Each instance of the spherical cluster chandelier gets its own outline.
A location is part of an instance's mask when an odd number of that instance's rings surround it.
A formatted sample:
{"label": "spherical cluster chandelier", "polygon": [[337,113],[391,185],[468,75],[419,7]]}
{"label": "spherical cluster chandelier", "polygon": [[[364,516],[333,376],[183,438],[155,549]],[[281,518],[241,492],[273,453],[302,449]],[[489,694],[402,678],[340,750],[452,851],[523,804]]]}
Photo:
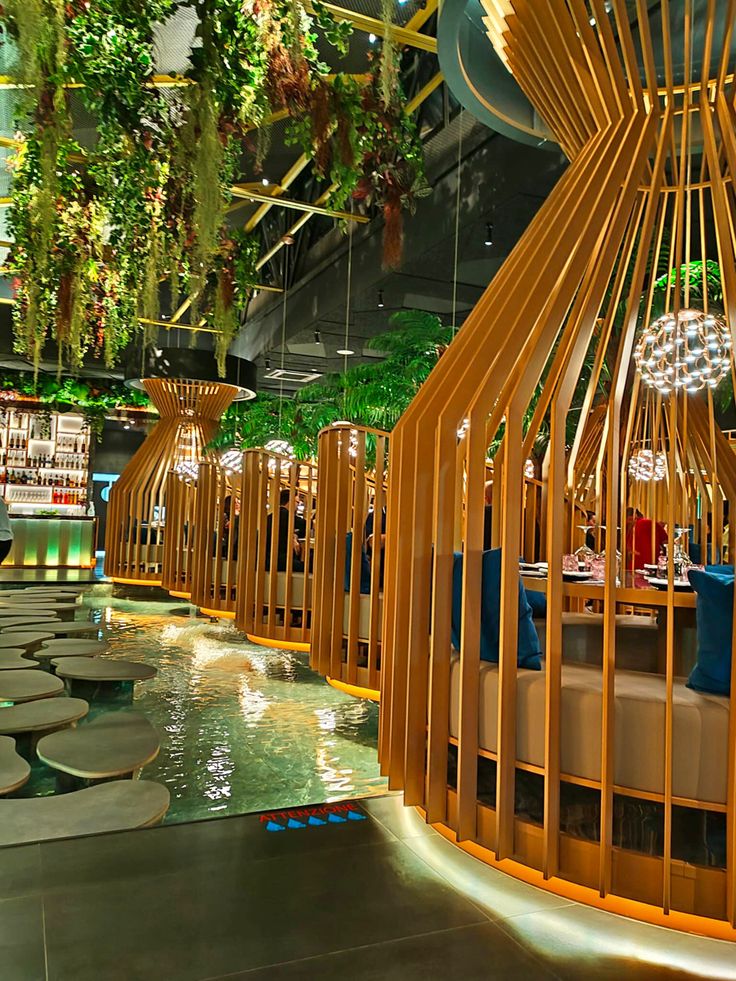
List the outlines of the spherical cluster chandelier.
{"label": "spherical cluster chandelier", "polygon": [[292,445],[288,443],[288,441],[280,439],[274,439],[265,443],[264,449],[272,453],[283,456],[292,457],[294,456],[294,450]]}
{"label": "spherical cluster chandelier", "polygon": [[663,480],[666,474],[667,466],[665,454],[661,452],[656,452],[647,448],[634,449],[629,459],[628,470],[629,474],[634,480],[647,482]]}
{"label": "spherical cluster chandelier", "polygon": [[198,477],[199,465],[196,461],[188,460],[181,460],[175,464],[173,468],[179,479],[189,483],[193,483],[197,481]]}
{"label": "spherical cluster chandelier", "polygon": [[634,356],[636,366],[646,384],[665,395],[676,389],[682,389],[691,394],[708,387],[715,388],[729,370],[732,344],[729,329],[723,317],[691,309],[684,309],[675,314],[667,313],[654,321],[643,333],[637,345]]}
{"label": "spherical cluster chandelier", "polygon": [[220,466],[229,474],[238,474],[242,473],[242,450],[231,448],[220,453],[219,462]]}

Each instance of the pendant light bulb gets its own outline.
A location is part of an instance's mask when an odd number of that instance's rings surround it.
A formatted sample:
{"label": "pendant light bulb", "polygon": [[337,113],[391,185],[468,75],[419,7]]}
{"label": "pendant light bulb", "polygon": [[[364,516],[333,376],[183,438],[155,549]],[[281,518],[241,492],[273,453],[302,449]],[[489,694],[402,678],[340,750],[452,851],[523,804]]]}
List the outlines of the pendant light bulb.
{"label": "pendant light bulb", "polygon": [[486,224],[486,234],[484,244],[488,247],[492,246],[493,242],[493,226],[490,222]]}
{"label": "pendant light bulb", "polygon": [[378,309],[384,309],[384,301],[383,290],[378,290],[378,300],[377,305]]}
{"label": "pendant light bulb", "polygon": [[265,362],[265,368],[268,372],[271,368],[271,362],[269,357],[266,357]]}
{"label": "pendant light bulb", "polygon": [[321,335],[319,329],[314,330],[314,343],[316,344],[320,344],[321,342]]}

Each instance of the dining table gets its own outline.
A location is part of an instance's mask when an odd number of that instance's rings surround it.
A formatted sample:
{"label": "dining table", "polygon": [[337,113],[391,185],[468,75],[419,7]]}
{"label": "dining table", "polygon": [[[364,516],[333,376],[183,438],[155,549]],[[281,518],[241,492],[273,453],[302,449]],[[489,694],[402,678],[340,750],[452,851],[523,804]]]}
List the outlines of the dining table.
{"label": "dining table", "polygon": [[[623,581],[615,587],[616,613],[623,607],[650,610],[656,617],[658,628],[658,650],[657,669],[659,673],[666,674],[667,656],[667,625],[671,609],[673,617],[674,647],[674,671],[677,676],[687,675],[693,666],[695,655],[694,643],[689,642],[689,632],[695,630],[696,595],[692,588],[687,588],[682,584],[670,593],[665,589],[653,586],[645,576],[637,572],[625,572]],[[565,573],[560,573],[563,577],[563,598],[567,607],[578,611],[592,605],[602,609],[605,598],[605,584],[599,580],[565,579]],[[535,574],[527,568],[520,570],[525,589],[547,593],[548,575]]]}

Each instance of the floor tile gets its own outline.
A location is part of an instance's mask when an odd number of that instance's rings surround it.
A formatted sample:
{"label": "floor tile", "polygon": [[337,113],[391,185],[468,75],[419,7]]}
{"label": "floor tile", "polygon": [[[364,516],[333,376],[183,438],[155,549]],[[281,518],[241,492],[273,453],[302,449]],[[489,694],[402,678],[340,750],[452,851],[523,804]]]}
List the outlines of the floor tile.
{"label": "floor tile", "polygon": [[[257,815],[191,823],[42,844],[40,848],[44,889],[53,889],[98,882],[172,873],[197,867],[212,868],[219,864],[242,863],[337,848],[356,847],[396,839],[387,829],[372,819],[331,822],[314,826],[301,819],[297,822],[308,826],[279,832],[268,831],[269,822]],[[351,810],[364,813],[358,803],[350,802]],[[300,809],[279,814],[299,813]]]}
{"label": "floor tile", "polygon": [[42,903],[40,896],[25,896],[0,901],[0,977],[5,981],[42,981],[45,977],[45,968]]}
{"label": "floor tile", "polygon": [[483,981],[507,981],[512,978],[527,981],[554,981],[554,974],[530,957],[495,925],[487,923],[351,950],[240,974],[227,979],[231,981],[298,981],[309,978],[321,981],[368,981],[372,979],[384,981]]}
{"label": "floor tile", "polygon": [[394,794],[379,797],[366,799],[361,801],[362,806],[374,819],[378,821],[399,838],[405,838],[421,836],[433,836],[437,834],[420,816],[414,808],[404,806],[403,799],[403,794]]}
{"label": "floor tile", "polygon": [[526,884],[494,869],[468,854],[438,834],[432,838],[422,837],[406,839],[404,844],[455,888],[473,902],[492,919],[501,919],[538,910],[554,909],[571,905],[568,900]]}
{"label": "floor tile", "polygon": [[0,849],[0,900],[38,893],[41,887],[40,864],[40,847],[35,845],[9,847]]}
{"label": "floor tile", "polygon": [[529,913],[501,921],[499,926],[562,978],[572,981],[594,978],[601,981],[640,981],[694,977],[736,980],[736,952],[733,944],[701,938],[615,916],[593,908],[575,904],[565,908]]}
{"label": "floor tile", "polygon": [[203,979],[347,948],[476,923],[485,919],[479,911],[436,876],[399,841],[380,844],[306,852],[259,862],[238,859],[212,868],[198,864],[173,875],[105,882],[102,876],[99,885],[55,890],[45,895],[46,930],[50,980],[57,981],[118,981],[146,981]]}

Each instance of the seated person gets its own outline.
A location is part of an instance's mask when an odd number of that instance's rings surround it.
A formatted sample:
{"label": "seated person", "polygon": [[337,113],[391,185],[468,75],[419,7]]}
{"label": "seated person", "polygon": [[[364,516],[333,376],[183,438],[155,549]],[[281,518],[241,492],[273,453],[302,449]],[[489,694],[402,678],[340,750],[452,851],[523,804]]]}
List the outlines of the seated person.
{"label": "seated person", "polygon": [[632,538],[632,560],[634,569],[641,569],[646,565],[655,564],[662,550],[662,546],[667,542],[668,536],[664,526],[661,522],[653,522],[650,518],[639,517],[634,524]]}
{"label": "seated person", "polygon": [[[287,561],[290,546],[292,554],[292,571],[297,572],[304,572],[303,548],[299,538],[304,536],[306,532],[306,522],[302,515],[295,514],[294,521],[294,533],[289,544],[289,528],[291,491],[287,488],[283,488],[280,493],[278,516],[277,571],[282,572],[287,571]],[[265,565],[266,571],[270,571],[273,518],[272,513],[267,516],[266,527],[266,554]]]}
{"label": "seated person", "polygon": [[381,511],[381,529],[379,538],[377,544],[374,532],[375,518],[375,511],[371,510],[368,515],[365,524],[364,534],[365,538],[365,548],[369,561],[373,560],[375,553],[375,547],[378,543],[380,557],[379,580],[379,587],[382,591],[384,580],[384,552],[386,536],[386,509],[384,505]]}
{"label": "seated person", "polygon": [[236,501],[235,512],[234,516],[232,513],[232,496],[228,495],[225,499],[223,507],[223,516],[221,546],[221,557],[227,559],[230,545],[230,538],[232,534],[232,553],[229,558],[236,560],[238,555],[239,533],[239,505]]}

